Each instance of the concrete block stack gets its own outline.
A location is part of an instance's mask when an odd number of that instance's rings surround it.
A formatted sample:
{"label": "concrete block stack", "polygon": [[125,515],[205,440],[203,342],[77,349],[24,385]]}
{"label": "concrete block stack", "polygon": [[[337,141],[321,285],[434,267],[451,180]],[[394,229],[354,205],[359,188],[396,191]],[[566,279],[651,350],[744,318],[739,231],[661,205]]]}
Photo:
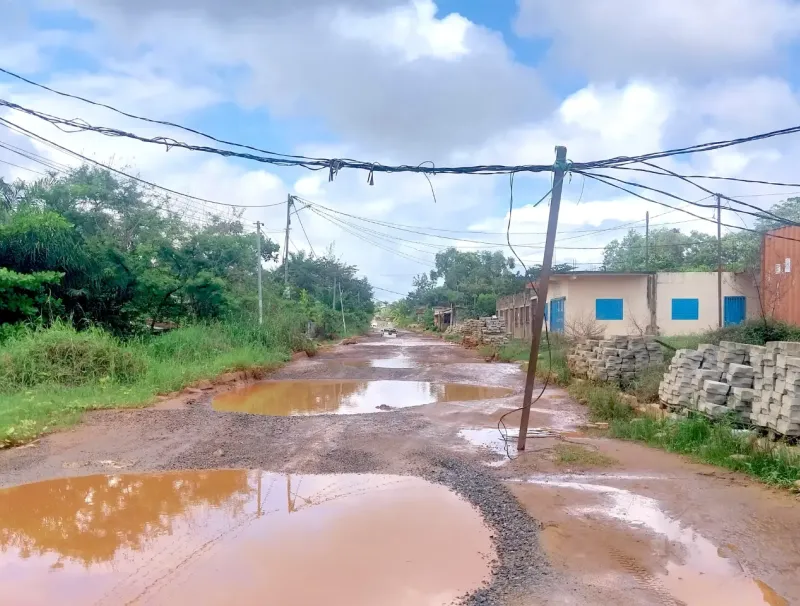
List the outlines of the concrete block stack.
{"label": "concrete block stack", "polygon": [[620,335],[598,340],[586,340],[575,345],[568,357],[568,365],[575,376],[583,376],[595,380],[614,382],[628,381],[651,365],[663,363],[663,354],[660,345],[650,337]]}
{"label": "concrete block stack", "polygon": [[659,389],[660,400],[671,407],[693,409],[713,417],[735,413],[741,420],[785,436],[800,436],[800,343],[788,342],[771,342],[763,347],[730,342],[721,342],[719,347],[701,344],[697,350],[677,350]]}
{"label": "concrete block stack", "polygon": [[468,347],[476,347],[483,344],[492,345],[498,347],[503,345],[509,341],[505,331],[505,321],[499,318],[484,317],[477,319],[468,319],[458,323],[454,326],[449,327],[445,332],[451,334],[458,334],[462,336],[462,343]]}
{"label": "concrete block stack", "polygon": [[675,354],[665,375],[659,386],[659,392],[660,400],[672,408],[697,408],[697,399],[693,396],[704,388],[701,381],[713,380],[715,375],[704,377],[696,375],[704,360],[704,353],[698,350],[686,349],[678,349]]}
{"label": "concrete block stack", "polygon": [[766,347],[750,351],[751,363],[756,364],[755,368],[758,374],[754,380],[754,400],[750,418],[753,424],[766,428],[782,435],[791,436],[800,436],[800,343],[790,342],[768,342]]}

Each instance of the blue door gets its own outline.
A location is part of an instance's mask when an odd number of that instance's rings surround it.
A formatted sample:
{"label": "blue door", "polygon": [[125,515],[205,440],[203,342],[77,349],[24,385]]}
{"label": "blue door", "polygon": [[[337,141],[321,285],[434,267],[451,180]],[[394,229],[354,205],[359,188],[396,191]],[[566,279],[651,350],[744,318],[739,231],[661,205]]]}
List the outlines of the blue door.
{"label": "blue door", "polygon": [[549,327],[550,331],[563,334],[564,330],[565,298],[560,298],[550,300],[550,312],[549,316],[550,320],[550,325]]}
{"label": "blue door", "polygon": [[725,326],[740,324],[745,320],[746,314],[746,298],[743,296],[728,296],[724,298],[724,310],[723,317]]}

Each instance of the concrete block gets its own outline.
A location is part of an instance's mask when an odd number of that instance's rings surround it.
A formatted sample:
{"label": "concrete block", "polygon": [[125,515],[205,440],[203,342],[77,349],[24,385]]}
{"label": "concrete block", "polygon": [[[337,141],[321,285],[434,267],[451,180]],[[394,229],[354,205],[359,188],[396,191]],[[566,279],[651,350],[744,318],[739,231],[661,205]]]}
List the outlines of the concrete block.
{"label": "concrete block", "polygon": [[705,384],[704,389],[706,393],[713,394],[718,394],[727,396],[730,388],[728,384],[716,381],[706,381]]}

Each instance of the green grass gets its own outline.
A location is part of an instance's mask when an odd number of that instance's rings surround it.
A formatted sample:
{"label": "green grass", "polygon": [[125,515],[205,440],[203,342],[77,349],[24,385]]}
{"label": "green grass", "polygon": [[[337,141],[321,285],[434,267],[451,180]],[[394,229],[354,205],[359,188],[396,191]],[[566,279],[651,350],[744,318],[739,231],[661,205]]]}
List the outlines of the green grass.
{"label": "green grass", "polygon": [[177,391],[199,380],[210,379],[224,372],[256,368],[276,367],[289,359],[292,351],[310,347],[301,334],[277,322],[264,327],[245,322],[221,322],[211,324],[187,326],[159,336],[149,336],[123,343],[98,329],[77,332],[70,325],[58,324],[49,329],[27,330],[2,343],[0,351],[0,447],[23,443],[50,429],[75,423],[83,411],[104,408],[144,406],[152,402],[156,395]]}
{"label": "green grass", "polygon": [[609,467],[619,462],[612,457],[603,454],[597,451],[575,444],[559,444],[553,448],[555,456],[555,463],[561,465],[569,465],[575,467]]}
{"label": "green grass", "polygon": [[766,483],[791,488],[800,478],[800,455],[797,450],[780,443],[773,444],[757,438],[751,433],[738,430],[725,421],[713,423],[703,417],[698,417],[675,420],[643,416],[632,419],[615,419],[610,424],[610,436],[622,439],[639,441],[668,451],[687,455],[697,461],[719,466],[751,475]]}
{"label": "green grass", "polygon": [[588,407],[590,419],[596,421],[629,420],[633,418],[635,412],[631,406],[622,399],[618,388],[604,383],[585,381],[576,381],[569,385],[568,390],[571,396]]}

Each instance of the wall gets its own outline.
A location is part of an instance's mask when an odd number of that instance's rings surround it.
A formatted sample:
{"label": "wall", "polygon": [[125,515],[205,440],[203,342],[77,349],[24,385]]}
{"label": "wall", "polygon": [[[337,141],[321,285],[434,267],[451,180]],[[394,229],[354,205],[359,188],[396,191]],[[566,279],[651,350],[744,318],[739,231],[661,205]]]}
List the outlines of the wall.
{"label": "wall", "polygon": [[[656,294],[657,300],[657,310],[656,319],[660,335],[673,335],[698,333],[718,326],[717,272],[665,272],[657,274]],[[746,313],[748,318],[757,317],[760,312],[757,289],[751,278],[744,274],[736,274],[729,272],[723,272],[722,296],[746,296]],[[698,320],[672,320],[672,298],[699,299]]]}
{"label": "wall", "polygon": [[[551,282],[548,300],[566,295],[565,310],[565,328],[568,332],[571,326],[576,326],[582,323],[593,322],[598,326],[603,327],[607,335],[642,334],[650,322],[650,314],[647,301],[647,275],[625,275],[599,274],[595,276],[582,274],[573,276],[559,276]],[[600,321],[595,319],[596,303],[597,298],[623,299],[623,320],[604,320]]]}
{"label": "wall", "polygon": [[[788,226],[768,232],[762,240],[762,262],[761,283],[765,314],[789,323],[800,325],[800,280],[795,279],[796,274],[800,269],[800,227]],[[770,237],[770,235],[779,235],[783,238]],[[785,264],[788,258],[790,264]]]}
{"label": "wall", "polygon": [[521,339],[527,339],[531,338],[533,312],[535,308],[535,298],[533,307],[531,307],[531,297],[535,296],[532,290],[524,290],[526,291],[511,295],[499,297],[496,306],[498,318],[504,320],[506,334],[514,338]]}

